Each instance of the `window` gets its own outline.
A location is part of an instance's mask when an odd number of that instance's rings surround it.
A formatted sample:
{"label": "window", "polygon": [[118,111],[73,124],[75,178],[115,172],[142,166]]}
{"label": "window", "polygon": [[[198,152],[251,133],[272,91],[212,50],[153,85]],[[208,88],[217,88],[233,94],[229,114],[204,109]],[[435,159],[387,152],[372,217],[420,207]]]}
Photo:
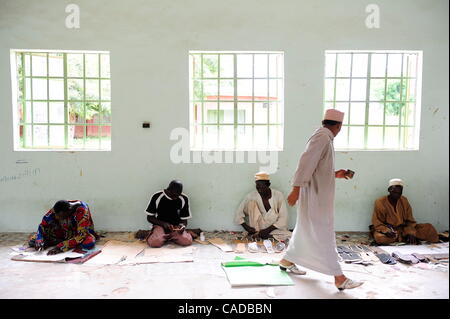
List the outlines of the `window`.
{"label": "window", "polygon": [[21,150],[34,149],[47,150],[111,150],[111,89],[109,52],[104,52],[11,50],[11,59],[14,117],[14,150]]}
{"label": "window", "polygon": [[283,150],[283,87],[284,55],[280,52],[207,52],[189,51],[190,100],[190,139],[191,150]]}
{"label": "window", "polygon": [[336,149],[371,150],[417,150],[419,146],[420,102],[422,52],[415,51],[325,51],[325,81],[324,104],[325,109],[332,108],[345,112],[344,122],[341,131],[334,141]]}

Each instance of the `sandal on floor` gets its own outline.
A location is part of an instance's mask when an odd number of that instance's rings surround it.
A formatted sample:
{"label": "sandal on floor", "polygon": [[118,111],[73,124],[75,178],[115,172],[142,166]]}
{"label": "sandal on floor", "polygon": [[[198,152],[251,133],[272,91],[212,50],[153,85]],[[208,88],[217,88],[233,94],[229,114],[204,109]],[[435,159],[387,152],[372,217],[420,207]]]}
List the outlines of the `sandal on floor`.
{"label": "sandal on floor", "polygon": [[345,289],[350,289],[358,287],[362,285],[364,283],[362,282],[354,281],[348,278],[341,284],[335,286],[341,291]]}
{"label": "sandal on floor", "polygon": [[384,264],[393,265],[397,263],[396,259],[389,255],[385,253],[379,253],[375,255],[380,259],[380,261]]}
{"label": "sandal on floor", "polygon": [[418,259],[412,255],[407,254],[403,254],[397,251],[392,253],[392,256],[395,258],[399,261],[406,264],[415,264],[420,262],[419,259]]}
{"label": "sandal on floor", "polygon": [[296,265],[294,264],[293,264],[290,266],[285,266],[280,263],[279,266],[281,270],[287,272],[291,272],[292,274],[301,275],[305,275],[306,273],[307,272],[299,269],[298,269]]}

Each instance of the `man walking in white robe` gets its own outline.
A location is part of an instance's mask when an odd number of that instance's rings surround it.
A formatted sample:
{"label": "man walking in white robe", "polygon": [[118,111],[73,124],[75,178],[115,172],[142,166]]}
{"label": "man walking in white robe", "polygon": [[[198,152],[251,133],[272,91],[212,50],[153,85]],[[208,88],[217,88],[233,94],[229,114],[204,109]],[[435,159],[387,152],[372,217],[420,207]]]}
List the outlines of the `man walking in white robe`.
{"label": "man walking in white robe", "polygon": [[334,210],[335,178],[350,178],[346,174],[346,170],[335,171],[334,162],[334,152],[333,139],[339,133],[345,114],[334,109],[328,109],[325,114],[322,128],[317,129],[308,141],[306,148],[300,159],[293,181],[293,188],[288,198],[288,204],[292,206],[299,200],[298,215],[294,231],[284,258],[280,262],[280,269],[297,274],[305,274],[305,272],[297,268],[295,264],[335,277],[335,285],[340,290],[358,287],[363,282],[356,282],[343,275],[342,270],[338,262],[334,226]]}

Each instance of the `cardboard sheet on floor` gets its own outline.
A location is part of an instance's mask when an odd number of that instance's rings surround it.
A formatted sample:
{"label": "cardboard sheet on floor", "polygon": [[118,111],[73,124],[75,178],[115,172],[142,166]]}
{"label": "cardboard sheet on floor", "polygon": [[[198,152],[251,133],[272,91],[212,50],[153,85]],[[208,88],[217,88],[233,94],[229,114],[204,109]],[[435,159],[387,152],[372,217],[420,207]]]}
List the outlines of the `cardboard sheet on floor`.
{"label": "cardboard sheet on floor", "polygon": [[207,240],[215,246],[221,249],[222,251],[227,252],[233,252],[233,248],[224,241],[223,239],[219,238],[212,238]]}
{"label": "cardboard sheet on floor", "polygon": [[124,242],[115,240],[111,240],[106,243],[102,248],[102,252],[84,263],[86,265],[106,265],[117,264],[122,261],[127,259],[131,259],[135,257],[144,250],[147,246],[147,244],[139,241],[133,242]]}
{"label": "cardboard sheet on floor", "polygon": [[143,254],[136,256],[133,258],[128,258],[120,263],[120,265],[142,264],[155,263],[187,262],[193,262],[193,255],[194,247],[191,246],[183,247],[173,244],[168,244],[164,246],[159,248],[153,248],[149,247],[145,248]]}
{"label": "cardboard sheet on floor", "polygon": [[274,286],[295,285],[287,273],[281,270],[278,266],[268,265],[262,266],[253,266],[231,267],[226,267],[222,266],[222,268],[225,272],[230,283],[232,287],[245,286]]}

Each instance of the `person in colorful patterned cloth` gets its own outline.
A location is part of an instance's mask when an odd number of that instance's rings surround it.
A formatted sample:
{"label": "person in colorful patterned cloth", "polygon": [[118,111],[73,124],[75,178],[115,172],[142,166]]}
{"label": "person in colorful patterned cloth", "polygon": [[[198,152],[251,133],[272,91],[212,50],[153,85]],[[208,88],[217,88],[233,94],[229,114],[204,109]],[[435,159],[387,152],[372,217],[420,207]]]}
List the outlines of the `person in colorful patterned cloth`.
{"label": "person in colorful patterned cloth", "polygon": [[90,210],[87,204],[79,200],[60,200],[46,213],[41,222],[36,233],[32,235],[28,243],[30,247],[34,247],[37,250],[45,249],[52,246],[57,246],[48,252],[48,255],[58,254],[74,248],[92,249],[95,245],[96,240],[98,237],[94,230],[94,226]]}

